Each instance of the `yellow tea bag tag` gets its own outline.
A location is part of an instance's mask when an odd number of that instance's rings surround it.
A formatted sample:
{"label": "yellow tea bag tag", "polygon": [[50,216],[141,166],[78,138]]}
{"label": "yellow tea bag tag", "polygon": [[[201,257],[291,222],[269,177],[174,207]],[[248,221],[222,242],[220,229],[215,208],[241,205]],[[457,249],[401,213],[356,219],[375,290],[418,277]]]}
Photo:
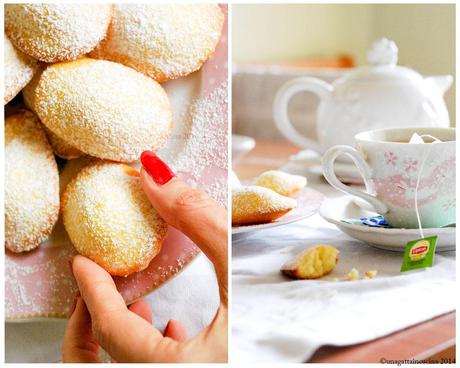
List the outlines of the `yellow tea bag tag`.
{"label": "yellow tea bag tag", "polygon": [[404,272],[418,269],[432,267],[434,260],[435,251],[437,240],[437,235],[433,236],[410,241],[406,245],[404,254],[403,261],[400,272]]}

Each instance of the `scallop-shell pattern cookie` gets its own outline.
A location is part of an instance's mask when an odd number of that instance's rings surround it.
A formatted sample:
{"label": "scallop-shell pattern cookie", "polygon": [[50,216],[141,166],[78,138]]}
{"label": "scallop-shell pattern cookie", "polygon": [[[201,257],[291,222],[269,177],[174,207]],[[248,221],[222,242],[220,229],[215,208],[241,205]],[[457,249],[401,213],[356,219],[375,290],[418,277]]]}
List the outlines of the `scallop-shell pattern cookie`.
{"label": "scallop-shell pattern cookie", "polygon": [[88,165],[81,169],[75,178],[67,185],[62,198],[62,208],[64,225],[74,246],[79,253],[90,258],[108,271],[111,275],[124,276],[143,270],[160,251],[163,241],[167,234],[167,225],[152,206],[141,187],[139,173],[129,166],[118,163],[100,161]]}
{"label": "scallop-shell pattern cookie", "polygon": [[104,38],[111,19],[112,6],[108,4],[81,4],[36,3],[32,4],[5,4],[5,31],[15,46],[28,55],[38,60],[49,63],[61,61],[73,60],[93,50],[100,41]]}
{"label": "scallop-shell pattern cookie", "polygon": [[33,77],[35,73],[39,70],[39,66],[37,62],[14,47],[8,37],[4,34],[4,69],[4,104],[6,104],[14,98],[29,82]]}
{"label": "scallop-shell pattern cookie", "polygon": [[[62,139],[55,134],[45,126],[45,130],[49,141],[53,150],[56,155],[66,160],[75,159],[79,157],[84,156],[84,153],[74,147],[63,139]],[[25,87],[22,91],[23,99],[24,103],[29,110],[35,112],[35,90],[37,86],[41,76],[41,72],[38,72],[32,79]]]}
{"label": "scallop-shell pattern cookie", "polygon": [[202,65],[214,52],[220,37],[224,21],[224,15],[217,4],[114,4],[112,20],[106,37],[90,55],[92,57],[115,61],[131,67],[153,78],[159,82],[177,78],[191,73],[201,68]]}
{"label": "scallop-shell pattern cookie", "polygon": [[59,211],[59,181],[57,165],[53,153],[38,119],[33,113],[24,110],[8,116],[5,121],[5,244],[8,249],[14,252],[20,252],[32,250],[49,237],[58,217]]}
{"label": "scallop-shell pattern cookie", "polygon": [[296,207],[298,202],[295,199],[283,196],[267,188],[256,186],[240,187],[232,188],[232,225],[248,225],[266,223],[273,221],[282,216]]}
{"label": "scallop-shell pattern cookie", "polygon": [[172,112],[169,98],[161,85],[144,75],[128,67],[109,61],[85,58],[70,62],[53,64],[43,72],[35,90],[34,106],[43,124],[57,136],[73,147],[85,153],[98,158],[122,162],[134,162],[144,150],[157,151],[167,142],[172,126]]}
{"label": "scallop-shell pattern cookie", "polygon": [[306,186],[307,182],[306,178],[299,175],[295,175],[276,170],[271,170],[261,174],[255,181],[255,185],[267,188],[272,190],[283,196],[294,196],[301,191],[300,190]]}

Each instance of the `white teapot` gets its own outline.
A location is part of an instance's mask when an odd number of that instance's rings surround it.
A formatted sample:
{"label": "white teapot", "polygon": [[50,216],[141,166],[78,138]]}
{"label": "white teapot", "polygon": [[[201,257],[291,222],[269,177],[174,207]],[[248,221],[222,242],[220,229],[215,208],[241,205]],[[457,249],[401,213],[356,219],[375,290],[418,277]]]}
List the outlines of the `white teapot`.
{"label": "white teapot", "polygon": [[[354,145],[354,136],[363,131],[381,128],[409,127],[413,126],[444,127],[449,126],[449,117],[443,96],[452,84],[452,75],[424,77],[412,69],[397,65],[398,49],[393,41],[383,38],[375,41],[368,53],[369,66],[360,67],[338,79],[331,85],[317,78],[303,77],[291,80],[282,86],[276,95],[273,108],[274,119],[278,128],[284,136],[297,145],[323,153],[330,147],[338,144]],[[300,91],[309,91],[318,95],[321,101],[317,113],[317,142],[298,133],[292,125],[288,116],[288,104],[291,97]]]}

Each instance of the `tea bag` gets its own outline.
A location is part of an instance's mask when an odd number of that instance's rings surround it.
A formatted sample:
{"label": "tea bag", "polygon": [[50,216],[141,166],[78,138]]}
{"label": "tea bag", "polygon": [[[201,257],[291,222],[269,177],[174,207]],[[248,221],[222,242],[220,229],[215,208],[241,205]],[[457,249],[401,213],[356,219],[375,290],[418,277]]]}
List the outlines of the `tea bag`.
{"label": "tea bag", "polygon": [[413,134],[410,140],[409,141],[410,144],[417,143],[425,143],[421,136],[418,134],[417,133],[413,133]]}
{"label": "tea bag", "polygon": [[[422,162],[417,178],[414,200],[415,201],[414,205],[417,217],[421,238],[407,242],[400,272],[410,271],[420,269],[425,269],[433,266],[436,246],[438,236],[424,237],[423,229],[421,225],[420,216],[418,209],[418,189],[422,172],[428,157],[431,152],[431,146],[430,146]],[[423,137],[428,137],[432,139],[433,143],[442,142],[438,139],[428,134],[420,135],[414,133],[408,143],[415,144],[425,143]]]}
{"label": "tea bag", "polygon": [[442,142],[442,141],[435,137],[431,135],[427,134],[419,135],[419,134],[415,132],[409,141],[410,144],[414,144],[425,143],[424,139],[423,139],[424,137],[429,138],[430,138],[433,140],[433,144],[435,142]]}

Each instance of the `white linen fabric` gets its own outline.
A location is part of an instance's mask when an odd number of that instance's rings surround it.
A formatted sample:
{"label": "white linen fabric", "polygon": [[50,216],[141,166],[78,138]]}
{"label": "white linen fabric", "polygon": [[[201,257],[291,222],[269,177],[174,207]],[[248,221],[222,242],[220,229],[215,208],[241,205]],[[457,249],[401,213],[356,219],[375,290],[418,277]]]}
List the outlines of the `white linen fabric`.
{"label": "white linen fabric", "polygon": [[[163,331],[169,319],[175,319],[181,321],[186,327],[189,336],[194,336],[203,328],[210,323],[219,305],[219,296],[217,282],[213,266],[204,255],[201,254],[177,275],[145,298],[152,308],[153,314],[153,322],[156,327]],[[61,361],[62,357],[61,353],[62,341],[67,320],[42,320],[36,322],[12,323],[7,323],[5,327],[5,359],[7,363],[36,363],[40,362],[47,363]]]}
{"label": "white linen fabric", "polygon": [[[368,341],[397,331],[455,309],[455,252],[436,253],[434,268],[425,270],[400,273],[402,254],[373,248],[341,232],[317,215],[297,223],[256,232],[244,239],[234,242],[232,246],[232,362],[306,362],[318,348],[324,345],[344,346]],[[283,263],[307,247],[320,243],[332,244],[340,250],[339,261],[333,272],[320,280],[292,280],[281,274],[279,270]],[[369,270],[378,270],[377,278],[352,281],[341,281],[354,266],[361,274]],[[322,192],[330,192],[327,186],[321,185]]]}

